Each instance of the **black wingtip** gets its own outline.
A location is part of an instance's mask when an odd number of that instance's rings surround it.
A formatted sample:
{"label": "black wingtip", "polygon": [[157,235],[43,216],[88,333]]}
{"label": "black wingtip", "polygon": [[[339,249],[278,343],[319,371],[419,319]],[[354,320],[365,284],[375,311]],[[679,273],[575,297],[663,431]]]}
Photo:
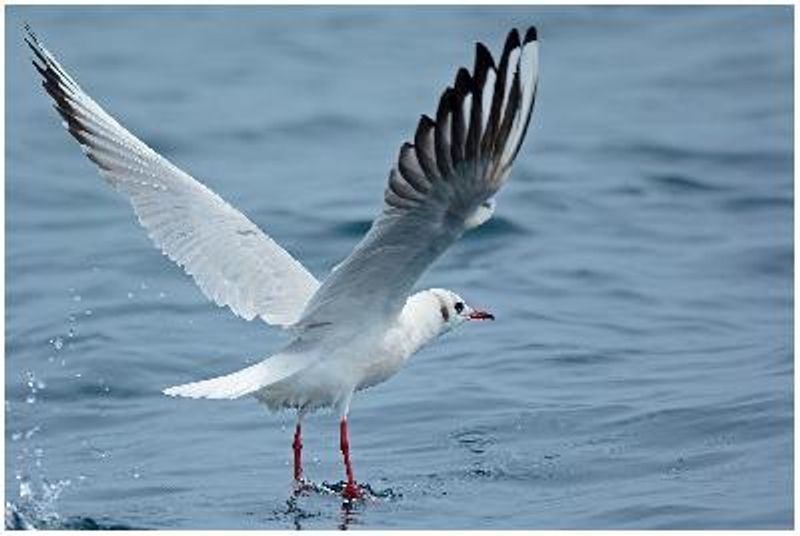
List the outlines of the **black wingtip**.
{"label": "black wingtip", "polygon": [[468,92],[471,88],[472,82],[472,78],[469,72],[469,70],[464,67],[460,67],[457,73],[454,88],[456,94]]}
{"label": "black wingtip", "polygon": [[454,89],[448,86],[442,93],[440,97],[439,104],[437,108],[437,125],[440,118],[443,118],[446,113],[450,111],[452,107],[452,101],[454,93]]}
{"label": "black wingtip", "polygon": [[34,44],[39,45],[39,41],[35,33],[28,22],[23,23],[23,29],[26,35],[22,38],[29,44],[33,43]]}
{"label": "black wingtip", "polygon": [[476,57],[474,72],[477,73],[482,69],[480,67],[485,65],[488,68],[496,69],[493,57],[487,47],[481,42],[477,42],[476,45],[475,59]]}
{"label": "black wingtip", "polygon": [[532,27],[529,27],[525,35],[523,42],[523,44],[526,44],[532,41],[538,41],[538,39],[537,30],[535,26],[530,26]]}
{"label": "black wingtip", "polygon": [[505,55],[514,49],[520,47],[521,43],[520,42],[519,34],[516,28],[513,28],[509,33],[506,40],[503,53]]}
{"label": "black wingtip", "polygon": [[26,22],[23,27],[26,34],[23,39],[26,44],[34,54],[37,60],[43,64],[41,65],[47,65],[47,60],[42,51],[42,46],[38,38],[28,23]]}
{"label": "black wingtip", "polygon": [[426,114],[421,114],[418,124],[418,129],[425,130],[432,129],[435,125],[435,121]]}

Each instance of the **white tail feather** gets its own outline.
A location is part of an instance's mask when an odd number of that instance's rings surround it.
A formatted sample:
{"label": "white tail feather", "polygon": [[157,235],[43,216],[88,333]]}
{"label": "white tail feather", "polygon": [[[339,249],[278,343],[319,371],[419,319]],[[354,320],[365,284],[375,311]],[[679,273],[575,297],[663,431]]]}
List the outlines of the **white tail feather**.
{"label": "white tail feather", "polygon": [[295,373],[309,364],[309,356],[293,354],[278,354],[249,367],[230,374],[206,380],[184,384],[167,388],[162,392],[167,395],[194,398],[221,399],[234,399],[251,394],[269,385],[282,380]]}

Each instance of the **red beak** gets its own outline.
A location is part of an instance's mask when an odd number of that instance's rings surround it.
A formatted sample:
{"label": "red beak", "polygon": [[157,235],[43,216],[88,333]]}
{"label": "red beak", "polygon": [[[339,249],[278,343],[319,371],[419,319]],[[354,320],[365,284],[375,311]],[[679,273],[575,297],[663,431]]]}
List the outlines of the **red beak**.
{"label": "red beak", "polygon": [[469,320],[495,320],[494,315],[488,312],[479,310],[473,310],[469,315]]}

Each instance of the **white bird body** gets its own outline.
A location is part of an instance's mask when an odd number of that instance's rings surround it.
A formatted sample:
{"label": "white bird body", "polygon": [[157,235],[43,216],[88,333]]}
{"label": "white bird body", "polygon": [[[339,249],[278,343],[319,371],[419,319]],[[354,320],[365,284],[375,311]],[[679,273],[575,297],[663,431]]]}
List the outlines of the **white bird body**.
{"label": "white bird body", "polygon": [[337,339],[336,331],[322,344],[312,339],[311,343],[302,337],[296,338],[280,352],[254,365],[228,375],[169,388],[164,393],[173,396],[183,396],[191,398],[232,399],[252,395],[273,410],[300,408],[305,412],[323,407],[334,406],[345,412],[352,393],[381,383],[397,373],[411,356],[423,346],[463,321],[471,311],[465,308],[463,315],[454,314],[446,321],[441,314],[442,303],[452,308],[461,298],[443,289],[432,289],[417,293],[408,299],[399,316],[387,326],[377,325],[367,326],[357,337],[350,335],[348,339]]}
{"label": "white bird body", "polygon": [[110,185],[128,197],[139,220],[157,247],[190,274],[207,297],[247,320],[257,318],[284,328],[291,339],[282,350],[255,364],[231,374],[167,388],[165,394],[193,398],[232,399],[251,395],[274,410],[291,408],[299,412],[295,438],[295,478],[300,481],[300,417],[309,411],[330,405],[340,410],[342,447],[348,478],[344,493],[349,499],[359,496],[350,465],[346,418],[353,393],[389,379],[424,345],[467,320],[493,319],[493,315],[471,308],[452,290],[433,289],[411,294],[414,285],[431,264],[466,231],[486,222],[495,211],[495,195],[506,181],[526,133],[535,99],[538,77],[538,38],[533,26],[521,37],[515,29],[509,33],[498,65],[484,45],[477,43],[473,72],[460,68],[453,85],[442,92],[435,119],[422,115],[412,143],[404,143],[390,173],[381,212],[354,251],[321,282],[242,213],[138,139],[101,108],[58,63],[29,29],[26,41],[35,56],[33,63],[65,126]]}

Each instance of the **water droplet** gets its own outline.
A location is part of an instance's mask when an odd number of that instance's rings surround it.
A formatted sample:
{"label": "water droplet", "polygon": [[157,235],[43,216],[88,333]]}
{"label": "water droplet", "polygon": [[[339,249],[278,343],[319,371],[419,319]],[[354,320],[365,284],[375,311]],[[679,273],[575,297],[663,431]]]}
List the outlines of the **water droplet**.
{"label": "water droplet", "polygon": [[128,299],[132,299],[134,297],[134,293],[129,291],[128,293],[127,291],[127,297]]}
{"label": "water droplet", "polygon": [[62,338],[58,335],[57,337],[49,339],[49,341],[48,342],[54,346],[56,350],[60,350],[63,346],[64,343]]}
{"label": "water droplet", "polygon": [[93,313],[91,309],[86,309],[84,313],[87,316],[91,316]]}
{"label": "water droplet", "polygon": [[148,289],[148,285],[144,282],[141,282],[140,285],[140,289],[142,290],[146,290]]}
{"label": "water droplet", "polygon": [[52,507],[57,499],[58,499],[61,493],[67,486],[71,485],[71,480],[67,479],[58,480],[57,482],[53,483],[49,482],[47,479],[43,479],[41,489],[42,487],[43,501],[45,506]]}
{"label": "water droplet", "polygon": [[92,456],[98,459],[106,459],[110,456],[110,452],[87,444],[88,447]]}
{"label": "water droplet", "polygon": [[79,294],[75,294],[73,297],[73,301],[78,302],[80,302],[82,298],[81,297]]}
{"label": "water droplet", "polygon": [[36,447],[34,450],[35,466],[37,467],[41,467],[42,465],[42,459],[44,455],[44,449],[41,447]]}
{"label": "water droplet", "polygon": [[22,477],[20,481],[19,488],[19,495],[20,499],[25,500],[29,500],[32,496],[32,489],[30,480],[26,477]]}
{"label": "water droplet", "polygon": [[160,299],[164,299],[166,296],[165,292],[161,291],[158,294],[158,298]]}
{"label": "water droplet", "polygon": [[22,432],[14,432],[11,437],[12,441],[14,441],[15,442],[20,440],[23,436]]}

